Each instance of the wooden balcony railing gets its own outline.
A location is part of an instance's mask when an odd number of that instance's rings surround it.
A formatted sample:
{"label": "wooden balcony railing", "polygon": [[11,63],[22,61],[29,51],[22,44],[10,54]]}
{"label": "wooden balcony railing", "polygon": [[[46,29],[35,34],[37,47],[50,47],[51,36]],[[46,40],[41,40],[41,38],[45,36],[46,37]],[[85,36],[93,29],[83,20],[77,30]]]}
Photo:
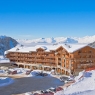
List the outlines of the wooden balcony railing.
{"label": "wooden balcony railing", "polygon": [[55,58],[55,56],[46,56],[46,58]]}
{"label": "wooden balcony railing", "polygon": [[91,52],[84,52],[80,53],[77,54],[81,55],[94,55],[94,53],[93,52],[89,53]]}

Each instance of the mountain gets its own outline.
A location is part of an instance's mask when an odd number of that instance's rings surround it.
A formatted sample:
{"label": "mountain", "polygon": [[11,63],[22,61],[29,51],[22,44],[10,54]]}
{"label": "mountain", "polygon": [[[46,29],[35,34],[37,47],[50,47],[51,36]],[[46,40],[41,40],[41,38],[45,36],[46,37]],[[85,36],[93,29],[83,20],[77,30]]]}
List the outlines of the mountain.
{"label": "mountain", "polygon": [[78,41],[71,38],[67,38],[64,42],[65,43],[78,43]]}
{"label": "mountain", "polygon": [[52,38],[54,37],[50,38],[41,38],[29,40],[27,39],[20,40],[22,39],[17,39],[17,41],[21,44],[26,45],[30,46],[28,45],[42,44],[48,44],[61,43],[84,43],[88,44],[94,42],[95,40],[95,35],[91,36],[87,36],[81,37],[58,37]]}
{"label": "mountain", "polygon": [[53,38],[42,38],[30,40],[25,39],[23,40],[18,39],[17,41],[21,44],[25,45],[29,45],[40,44],[48,44],[61,43],[78,43],[78,41],[72,38],[66,38],[62,37],[56,38],[51,37]]}
{"label": "mountain", "polygon": [[10,37],[4,36],[0,36],[0,55],[3,55],[5,53],[3,52],[14,47],[19,43],[14,39]]}
{"label": "mountain", "polygon": [[94,48],[95,48],[95,40],[93,43],[87,44],[90,46]]}

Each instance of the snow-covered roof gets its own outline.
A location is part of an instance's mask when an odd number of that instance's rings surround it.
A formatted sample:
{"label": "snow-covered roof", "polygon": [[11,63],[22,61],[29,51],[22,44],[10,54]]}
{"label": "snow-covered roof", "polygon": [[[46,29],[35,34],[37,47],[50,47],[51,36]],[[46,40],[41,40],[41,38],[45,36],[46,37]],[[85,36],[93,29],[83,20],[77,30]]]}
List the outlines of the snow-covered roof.
{"label": "snow-covered roof", "polygon": [[38,45],[30,47],[15,47],[5,52],[6,55],[8,51],[9,52],[28,52],[35,51],[39,48],[41,48],[45,50],[46,51],[55,50],[59,48],[61,46],[69,52],[71,53],[80,49],[88,45],[86,44],[55,44],[53,45]]}

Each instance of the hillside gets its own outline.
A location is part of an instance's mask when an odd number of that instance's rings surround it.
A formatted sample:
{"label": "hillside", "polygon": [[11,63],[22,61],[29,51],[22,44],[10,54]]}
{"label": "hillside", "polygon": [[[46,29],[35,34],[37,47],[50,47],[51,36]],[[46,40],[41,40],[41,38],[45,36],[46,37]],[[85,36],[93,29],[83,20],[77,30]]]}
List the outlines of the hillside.
{"label": "hillside", "polygon": [[95,35],[91,36],[87,36],[81,37],[58,37],[52,38],[54,37],[50,38],[45,38],[31,39],[17,39],[17,43],[18,42],[21,44],[31,46],[29,45],[42,44],[50,44],[63,43],[80,43],[80,44],[84,43],[88,44],[94,42],[95,40]]}
{"label": "hillside", "polygon": [[95,41],[89,44],[88,45],[94,48],[95,48]]}
{"label": "hillside", "polygon": [[68,87],[63,89],[65,90],[63,91],[61,91],[55,94],[56,95],[95,95],[95,70],[90,70],[92,71],[84,71],[80,72],[78,76],[75,77],[75,83],[74,83]]}
{"label": "hillside", "polygon": [[4,36],[0,36],[0,55],[3,55],[4,53],[4,51],[8,50],[16,46],[18,43],[16,40],[10,37]]}

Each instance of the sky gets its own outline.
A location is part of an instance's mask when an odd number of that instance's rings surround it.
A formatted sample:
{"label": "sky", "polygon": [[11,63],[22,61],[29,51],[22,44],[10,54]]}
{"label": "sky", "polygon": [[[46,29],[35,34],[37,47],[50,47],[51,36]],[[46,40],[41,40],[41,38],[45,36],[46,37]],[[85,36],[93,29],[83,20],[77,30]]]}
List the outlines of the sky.
{"label": "sky", "polygon": [[38,38],[59,37],[77,37],[90,36],[95,35],[95,0],[0,0],[0,35],[4,35],[12,37],[18,39],[33,39]]}

